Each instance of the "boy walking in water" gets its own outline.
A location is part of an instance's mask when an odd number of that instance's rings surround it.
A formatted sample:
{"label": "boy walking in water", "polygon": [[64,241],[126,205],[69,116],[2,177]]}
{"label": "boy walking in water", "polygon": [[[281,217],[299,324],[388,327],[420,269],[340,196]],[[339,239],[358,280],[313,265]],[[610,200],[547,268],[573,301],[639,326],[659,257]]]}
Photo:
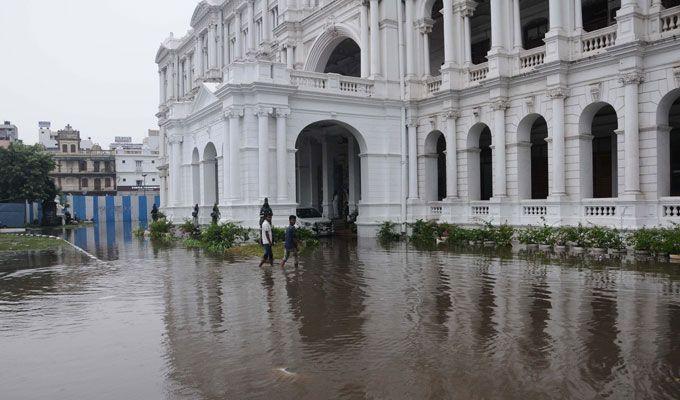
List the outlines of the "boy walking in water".
{"label": "boy walking in water", "polygon": [[284,268],[285,264],[289,258],[292,253],[294,260],[294,264],[297,269],[298,265],[298,242],[296,238],[295,231],[296,216],[292,214],[289,218],[289,225],[286,229],[285,234],[285,243],[284,241],[285,252],[284,257],[281,263],[281,268]]}
{"label": "boy walking in water", "polygon": [[261,234],[261,238],[264,249],[264,254],[261,262],[259,266],[261,267],[267,261],[273,268],[273,252],[272,248],[273,242],[271,221],[272,217],[272,213],[267,213],[264,220],[262,224]]}

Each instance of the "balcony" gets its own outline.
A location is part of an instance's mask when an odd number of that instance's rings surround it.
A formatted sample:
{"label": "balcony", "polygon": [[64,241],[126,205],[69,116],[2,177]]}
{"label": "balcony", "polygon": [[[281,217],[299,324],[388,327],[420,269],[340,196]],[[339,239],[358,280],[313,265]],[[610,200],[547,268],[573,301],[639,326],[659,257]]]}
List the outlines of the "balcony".
{"label": "balcony", "polygon": [[660,13],[659,30],[662,37],[674,36],[680,33],[680,7],[675,7],[668,9],[664,10]]}
{"label": "balcony", "polygon": [[297,86],[301,90],[313,91],[323,93],[336,94],[359,97],[371,97],[375,96],[375,82],[371,80],[353,77],[343,76],[338,74],[328,73],[320,73],[314,72],[293,70],[290,74],[291,84]]}
{"label": "balcony", "polygon": [[545,46],[541,46],[533,49],[527,50],[523,50],[519,55],[519,69],[520,73],[527,73],[532,71],[538,66],[544,64],[545,60]]}
{"label": "balcony", "polygon": [[442,84],[442,77],[440,76],[435,76],[437,77],[432,77],[427,79],[425,83],[426,85],[427,94],[430,95],[434,95],[440,91]]}
{"label": "balcony", "polygon": [[583,58],[603,53],[605,51],[616,44],[617,30],[617,25],[615,24],[601,29],[583,34],[580,39],[579,46],[579,52]]}
{"label": "balcony", "polygon": [[471,66],[468,71],[469,77],[469,83],[477,83],[483,80],[487,77],[489,70],[488,63],[483,63],[477,65]]}

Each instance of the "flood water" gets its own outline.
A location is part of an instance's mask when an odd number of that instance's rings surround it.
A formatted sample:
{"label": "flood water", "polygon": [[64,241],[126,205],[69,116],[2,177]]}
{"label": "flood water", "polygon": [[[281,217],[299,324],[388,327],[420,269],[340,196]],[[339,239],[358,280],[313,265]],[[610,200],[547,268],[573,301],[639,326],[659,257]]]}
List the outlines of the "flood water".
{"label": "flood water", "polygon": [[127,228],[95,226],[65,235],[101,259],[98,263],[73,251],[0,256],[0,399],[492,399],[596,398],[680,399],[680,265],[606,262],[542,261],[500,253],[419,252],[400,244],[385,250],[373,240],[332,239],[301,258],[300,267],[258,269],[256,260],[228,260],[181,248],[160,248],[132,237]]}

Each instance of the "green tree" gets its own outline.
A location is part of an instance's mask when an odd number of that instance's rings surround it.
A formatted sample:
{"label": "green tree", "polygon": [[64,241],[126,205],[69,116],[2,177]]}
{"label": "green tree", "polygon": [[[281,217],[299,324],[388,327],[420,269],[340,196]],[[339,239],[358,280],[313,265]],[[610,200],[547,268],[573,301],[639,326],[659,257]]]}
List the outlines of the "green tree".
{"label": "green tree", "polygon": [[40,145],[26,145],[19,143],[11,143],[8,149],[0,148],[0,167],[2,171],[0,175],[0,201],[4,202],[29,200],[29,202],[40,201],[52,201],[59,192],[48,175],[55,168],[55,163],[51,154],[44,152]]}

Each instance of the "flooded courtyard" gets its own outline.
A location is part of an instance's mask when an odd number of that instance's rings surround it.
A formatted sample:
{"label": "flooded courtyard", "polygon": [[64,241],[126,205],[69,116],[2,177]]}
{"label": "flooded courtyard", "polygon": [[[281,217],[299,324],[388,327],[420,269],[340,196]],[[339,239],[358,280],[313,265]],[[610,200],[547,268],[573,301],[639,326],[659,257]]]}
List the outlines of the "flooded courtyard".
{"label": "flooded courtyard", "polygon": [[56,252],[3,255],[0,260],[0,399],[232,399],[324,399],[446,399],[680,398],[680,266],[668,264],[544,260],[497,252],[420,252],[402,244],[385,249],[373,240],[331,239],[301,257],[299,268],[257,268],[257,260],[224,259],[179,246],[163,248],[133,237],[131,227],[99,225],[65,233],[66,238],[102,260],[98,262],[69,249]]}

